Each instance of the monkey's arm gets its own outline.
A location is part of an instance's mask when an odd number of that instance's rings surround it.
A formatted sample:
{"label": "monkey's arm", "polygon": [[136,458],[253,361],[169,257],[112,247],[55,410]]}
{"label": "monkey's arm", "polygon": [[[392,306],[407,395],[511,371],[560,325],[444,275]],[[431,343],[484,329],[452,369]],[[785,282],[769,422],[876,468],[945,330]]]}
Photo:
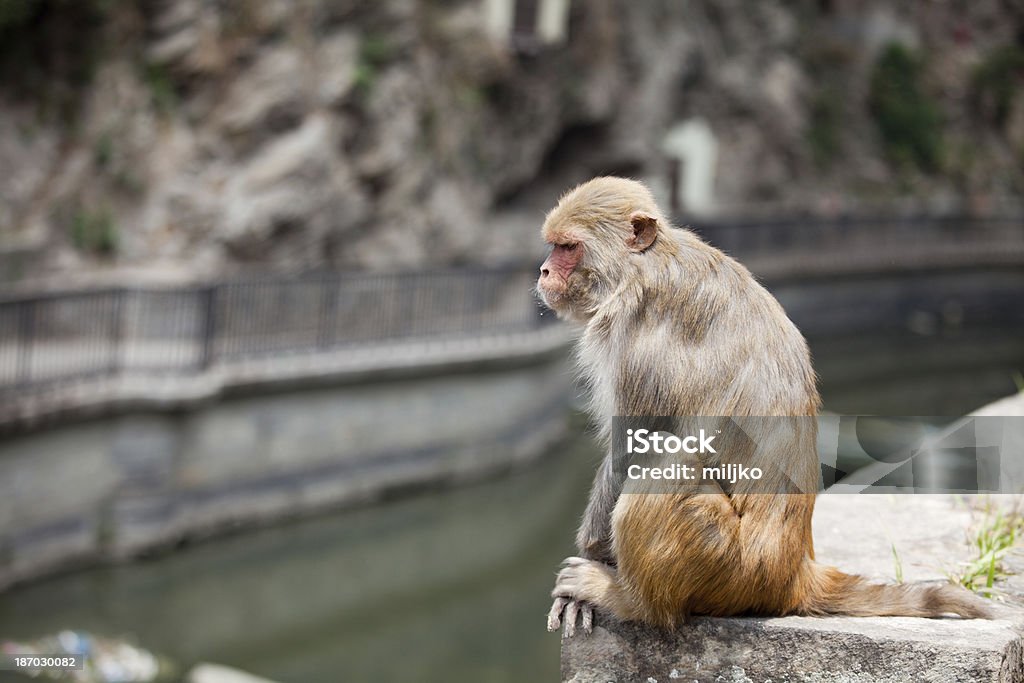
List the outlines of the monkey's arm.
{"label": "monkey's arm", "polygon": [[581,557],[609,564],[616,563],[611,548],[611,515],[617,499],[621,491],[621,482],[614,472],[612,453],[608,452],[597,471],[588,502],[576,538],[576,546]]}
{"label": "monkey's arm", "polygon": [[[598,468],[587,505],[576,538],[576,546],[581,557],[610,568],[616,563],[611,546],[611,515],[622,488],[621,478],[615,475],[613,457],[609,451]],[[564,624],[564,636],[571,637],[575,632],[577,617],[579,616],[583,631],[588,634],[592,631],[593,615],[593,606],[565,596],[553,595],[554,601],[548,616],[547,627],[550,632],[556,630]]]}

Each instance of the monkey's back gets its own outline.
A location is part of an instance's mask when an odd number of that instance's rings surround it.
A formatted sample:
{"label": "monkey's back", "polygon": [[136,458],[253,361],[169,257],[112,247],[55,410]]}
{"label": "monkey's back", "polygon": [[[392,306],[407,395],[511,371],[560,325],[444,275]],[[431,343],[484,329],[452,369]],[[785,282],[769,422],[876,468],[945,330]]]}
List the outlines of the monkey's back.
{"label": "monkey's back", "polygon": [[816,415],[820,402],[807,343],[774,297],[738,262],[684,230],[679,230],[681,244],[647,281],[622,294],[621,308],[607,329],[594,334],[590,327],[602,328],[603,320],[589,326],[583,341],[597,348],[605,364],[612,366],[616,415],[642,416],[665,415]]}
{"label": "monkey's back", "polygon": [[643,288],[622,324],[621,336],[631,324],[647,331],[636,343],[618,345],[615,414],[638,417],[732,416],[745,419],[744,430],[721,433],[715,446],[731,462],[762,467],[763,479],[743,482],[716,493],[700,493],[684,485],[674,492],[662,485],[653,494],[626,490],[613,512],[613,549],[625,583],[651,611],[646,620],[668,624],[686,614],[788,613],[798,606],[792,586],[799,579],[802,563],[813,555],[811,519],[818,476],[815,419],[819,401],[807,343],[776,301],[741,264],[686,232],[682,246],[659,286]]}

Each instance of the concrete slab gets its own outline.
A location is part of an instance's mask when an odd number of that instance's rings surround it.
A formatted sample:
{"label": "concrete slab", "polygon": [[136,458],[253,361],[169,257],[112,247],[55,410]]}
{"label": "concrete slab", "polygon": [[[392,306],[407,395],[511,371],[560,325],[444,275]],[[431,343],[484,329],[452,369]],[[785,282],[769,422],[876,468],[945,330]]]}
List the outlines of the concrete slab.
{"label": "concrete slab", "polygon": [[[773,683],[801,681],[847,683],[922,681],[1024,681],[1021,635],[1024,613],[1012,604],[1014,595],[998,606],[999,619],[987,620],[892,618],[697,618],[674,632],[665,632],[633,624],[619,624],[599,614],[593,635],[562,641],[562,679],[573,683],[705,681]],[[982,518],[975,499],[936,495],[832,495],[820,495],[815,516],[815,539],[817,560],[879,580],[893,582],[900,573],[905,581],[942,580],[972,556],[969,529]]]}
{"label": "concrete slab", "polygon": [[816,683],[899,683],[923,681],[948,682],[1015,682],[1024,680],[1019,633],[1010,621],[931,620],[907,618],[820,618],[793,617],[770,619],[733,618],[727,619],[698,618],[674,632],[662,632],[631,624],[612,623],[599,617],[593,635],[564,641],[562,659],[562,680],[574,683],[668,683],[672,681],[747,683],[811,682]]}

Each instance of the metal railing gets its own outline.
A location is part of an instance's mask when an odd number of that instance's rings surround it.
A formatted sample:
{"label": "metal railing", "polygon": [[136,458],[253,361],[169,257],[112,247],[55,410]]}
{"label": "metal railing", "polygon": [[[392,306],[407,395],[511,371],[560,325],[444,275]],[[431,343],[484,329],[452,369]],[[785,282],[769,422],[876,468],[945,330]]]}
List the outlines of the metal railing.
{"label": "metal railing", "polygon": [[[810,216],[804,217],[737,218],[727,219],[693,219],[691,228],[715,246],[729,253],[744,257],[783,253],[862,250],[881,251],[890,248],[900,248],[937,244],[954,245],[994,243],[1003,244],[1024,244],[1024,215],[977,216],[965,215],[888,214],[884,215],[841,215],[830,218]],[[692,222],[686,215],[676,216],[677,224],[688,225]]]}
{"label": "metal railing", "polygon": [[536,270],[520,266],[387,274],[325,274],[286,278],[233,281],[181,288],[137,287],[81,292],[59,292],[0,302],[0,393],[88,378],[143,373],[199,373],[214,365],[250,358],[374,345],[401,340],[454,338],[526,331],[539,327],[554,316],[542,317],[531,292]]}
{"label": "metal railing", "polygon": [[[530,330],[555,317],[542,317],[531,293],[536,273],[535,266],[517,265],[389,274],[327,274],[231,281],[188,287],[131,287],[82,292],[58,292],[0,301],[0,395],[83,378],[148,373],[186,374],[247,358],[371,346],[398,340],[477,336]],[[715,245],[744,259],[773,254],[842,254],[865,250],[884,258],[890,249],[913,249],[928,243],[1024,245],[1024,220],[1020,217],[859,216],[830,219],[795,217],[746,220],[697,221],[694,229]]]}

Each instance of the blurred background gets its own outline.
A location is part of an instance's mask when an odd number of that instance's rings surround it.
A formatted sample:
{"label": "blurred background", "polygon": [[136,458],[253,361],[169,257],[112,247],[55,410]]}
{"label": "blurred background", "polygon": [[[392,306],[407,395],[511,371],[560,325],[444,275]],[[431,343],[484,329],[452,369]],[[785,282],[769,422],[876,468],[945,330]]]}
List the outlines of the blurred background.
{"label": "blurred background", "polygon": [[837,413],[958,417],[1024,388],[1024,7],[1009,0],[853,1],[395,0],[0,0],[0,644],[5,652],[88,650],[103,668],[77,680],[224,680],[200,661],[230,666],[282,683],[346,680],[495,681],[554,680],[560,640],[542,628],[555,567],[568,554],[599,451],[589,436],[567,351],[574,333],[538,307],[530,290],[545,248],[538,235],[544,214],[574,183],[613,173],[645,180],[675,220],[744,262],[777,297],[810,341],[827,410]]}

